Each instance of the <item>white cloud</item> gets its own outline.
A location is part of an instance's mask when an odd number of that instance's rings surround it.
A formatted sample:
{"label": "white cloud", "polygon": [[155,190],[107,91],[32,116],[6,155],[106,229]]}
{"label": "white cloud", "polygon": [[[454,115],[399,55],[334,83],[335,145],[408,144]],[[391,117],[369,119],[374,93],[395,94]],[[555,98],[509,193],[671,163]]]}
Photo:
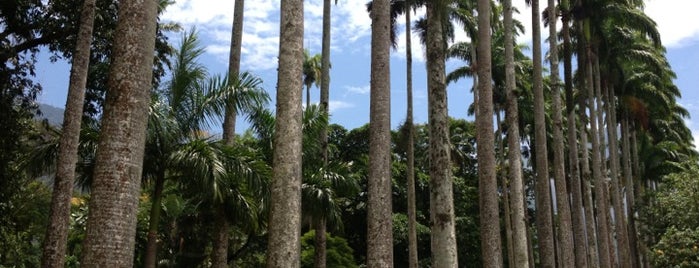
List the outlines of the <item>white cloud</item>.
{"label": "white cloud", "polygon": [[332,112],[342,109],[346,109],[355,107],[355,105],[351,103],[342,101],[329,101],[329,107],[330,113],[334,113]]}
{"label": "white cloud", "polygon": [[365,95],[369,93],[370,91],[370,85],[365,85],[367,86],[345,86],[346,93],[345,95],[349,94],[350,93]]}
{"label": "white cloud", "polygon": [[658,29],[661,34],[661,38],[664,46],[669,47],[678,47],[694,42],[699,41],[699,24],[694,21],[696,12],[699,8],[699,1],[695,0],[651,0],[646,2],[646,7],[645,11],[658,25]]}

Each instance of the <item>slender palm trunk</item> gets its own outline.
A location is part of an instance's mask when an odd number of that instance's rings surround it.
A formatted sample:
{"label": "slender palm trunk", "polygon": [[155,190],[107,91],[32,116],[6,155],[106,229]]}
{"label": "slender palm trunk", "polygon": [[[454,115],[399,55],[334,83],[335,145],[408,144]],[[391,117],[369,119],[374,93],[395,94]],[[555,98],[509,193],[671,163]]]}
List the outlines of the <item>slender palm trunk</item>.
{"label": "slender palm trunk", "polygon": [[324,268],[326,265],[326,244],[327,240],[326,233],[326,220],[321,218],[315,221],[313,227],[315,231],[314,244],[315,251],[314,258],[314,267],[319,268]]}
{"label": "slender palm trunk", "polygon": [[612,204],[614,208],[614,219],[617,236],[617,251],[618,249],[620,267],[631,267],[631,254],[629,244],[628,233],[623,204],[621,189],[619,181],[621,179],[619,175],[620,169],[620,162],[618,141],[617,134],[616,109],[615,101],[612,95],[612,90],[605,84],[603,87],[607,113],[607,133],[609,142],[610,176],[612,186],[611,191]]}
{"label": "slender palm trunk", "polygon": [[479,188],[481,247],[484,267],[503,267],[503,260],[501,250],[501,241],[499,223],[499,215],[497,189],[495,150],[494,146],[493,121],[492,85],[490,20],[491,8],[489,0],[478,0],[478,42],[477,46],[478,64],[478,98],[476,120]]}
{"label": "slender palm trunk", "polygon": [[78,158],[78,149],[86,81],[88,73],[89,60],[95,13],[95,0],[85,0],[82,7],[80,26],[72,61],[69,86],[63,125],[59,145],[59,152],[56,166],[57,166],[48,225],[43,247],[42,267],[64,267],[70,216],[70,200],[72,196],[76,165]]}
{"label": "slender palm trunk", "polygon": [[563,127],[561,98],[559,80],[559,75],[557,35],[556,25],[557,21],[556,0],[548,0],[549,27],[549,60],[551,68],[550,74],[550,78],[552,86],[553,114],[552,118],[553,144],[553,172],[555,184],[556,203],[558,210],[558,227],[560,240],[559,243],[561,261],[560,265],[564,267],[575,267],[575,251],[572,226],[571,212],[565,169],[565,148],[563,142],[564,139],[562,131]]}
{"label": "slender palm trunk", "polygon": [[512,216],[510,206],[510,192],[507,178],[508,176],[508,172],[505,166],[507,156],[507,152],[505,150],[505,140],[503,136],[503,126],[500,112],[501,108],[496,104],[495,110],[496,118],[496,124],[498,127],[495,133],[495,136],[497,140],[497,164],[499,167],[497,170],[497,176],[499,179],[501,188],[503,208],[503,215],[505,223],[505,242],[507,249],[507,255],[508,267],[514,267],[514,258]]}
{"label": "slender palm trunk", "polygon": [[[230,47],[228,75],[229,81],[237,80],[240,70],[240,63],[242,44],[243,21],[244,13],[244,0],[236,0],[234,6],[234,15],[232,27],[231,43]],[[214,238],[213,242],[213,249],[211,253],[212,267],[220,268],[227,267],[229,242],[229,223],[227,218],[222,211],[217,211],[217,215]],[[231,145],[235,143],[235,134],[237,111],[233,105],[229,104],[226,109],[223,126],[223,139],[226,144]]]}
{"label": "slender palm trunk", "polygon": [[555,267],[555,252],[553,226],[551,211],[551,196],[549,182],[546,129],[542,73],[541,31],[540,26],[539,0],[534,0],[531,2],[532,12],[532,17],[534,76],[533,82],[534,98],[535,132],[536,179],[536,202],[537,224],[539,243],[539,254],[541,266],[545,268],[551,267]]}
{"label": "slender palm trunk", "polygon": [[443,20],[444,8],[437,2],[427,2],[427,35],[426,46],[428,85],[428,101],[429,135],[430,141],[429,145],[430,165],[430,208],[432,264],[436,267],[458,267],[453,198],[453,190],[451,174],[451,166],[449,132],[449,120],[447,110],[447,98],[445,72],[445,53],[446,43],[443,38]]}
{"label": "slender palm trunk", "polygon": [[143,161],[150,92],[152,85],[152,76],[153,54],[155,43],[157,7],[155,1],[125,1],[120,2],[115,40],[121,40],[113,46],[113,59],[108,80],[108,90],[102,121],[102,129],[95,164],[89,213],[81,263],[82,267],[132,267],[135,243],[136,219]]}
{"label": "slender palm trunk", "polygon": [[390,106],[390,33],[391,29],[390,22],[390,0],[374,0],[371,15],[372,22],[371,55],[370,133],[368,192],[367,223],[368,227],[367,238],[368,242],[367,249],[367,267],[393,267],[392,209],[391,204],[391,189]]}
{"label": "slender palm trunk", "polygon": [[301,93],[298,89],[302,87],[303,45],[303,0],[288,0],[281,2],[279,61],[277,89],[276,120],[274,139],[273,166],[273,178],[271,184],[271,200],[268,231],[267,267],[300,267],[301,192],[302,172],[301,166],[302,162],[302,122]]}
{"label": "slender palm trunk", "polygon": [[415,172],[414,139],[415,131],[413,123],[413,103],[412,80],[412,61],[411,28],[411,8],[409,0],[405,8],[406,28],[406,80],[407,102],[407,109],[406,122],[408,129],[408,142],[406,151],[407,157],[407,179],[408,223],[409,262],[409,268],[418,268],[417,234],[416,205],[415,182]]}
{"label": "slender palm trunk", "polygon": [[[594,205],[591,187],[594,184],[590,166],[590,151],[588,148],[588,133],[587,126],[591,118],[586,114],[587,100],[587,88],[590,82],[586,78],[580,80],[581,95],[578,99],[579,111],[579,117],[581,118],[580,131],[580,144],[581,156],[580,163],[582,188],[587,237],[588,261],[590,267],[599,267],[599,251],[596,226],[595,222]],[[583,55],[577,62],[578,66],[578,70],[587,70],[586,50],[584,45],[581,41],[578,45],[578,55]]]}
{"label": "slender palm trunk", "polygon": [[222,205],[217,205],[215,212],[216,217],[214,222],[215,222],[212,246],[213,247],[210,258],[211,258],[211,266],[217,268],[221,268],[228,267],[228,255],[230,231],[230,224],[224,209]]}
{"label": "slender palm trunk", "polygon": [[639,267],[638,243],[638,239],[634,215],[635,213],[634,209],[635,201],[634,189],[630,155],[630,139],[628,118],[624,112],[621,119],[622,125],[621,124],[622,144],[622,162],[624,178],[624,182],[626,197],[626,208],[624,211],[628,221],[628,226],[631,267]]}
{"label": "slender palm trunk", "polygon": [[[320,111],[323,116],[329,116],[329,93],[330,75],[329,71],[330,67],[330,51],[331,29],[331,0],[323,0],[323,15],[321,59],[320,96]],[[326,223],[325,219],[320,219],[315,228],[316,232],[314,264],[317,268],[326,268]],[[324,125],[320,135],[321,150],[323,165],[327,167],[328,159],[328,128]]]}
{"label": "slender palm trunk", "polygon": [[148,268],[152,268],[156,267],[157,257],[157,242],[159,225],[161,210],[162,194],[165,180],[165,176],[164,172],[161,172],[156,180],[155,179],[153,194],[151,198],[151,205],[148,234],[147,239],[146,251],[144,259],[144,266]]}
{"label": "slender palm trunk", "polygon": [[578,148],[576,120],[574,96],[573,92],[572,59],[572,50],[570,36],[570,18],[569,1],[565,0],[560,3],[563,10],[562,14],[562,24],[564,59],[564,77],[566,100],[567,126],[567,139],[569,151],[568,156],[570,172],[569,179],[572,197],[571,209],[575,254],[575,267],[588,267],[585,234],[585,226],[583,206],[583,198],[579,165]]}
{"label": "slender palm trunk", "polygon": [[524,192],[523,185],[521,157],[521,149],[519,129],[518,106],[517,95],[515,91],[516,87],[516,80],[514,64],[514,34],[512,12],[512,0],[503,1],[505,14],[504,20],[505,26],[506,89],[506,123],[508,127],[508,153],[510,189],[511,196],[508,204],[512,212],[511,216],[512,220],[513,254],[510,258],[513,259],[513,267],[529,267],[527,235],[525,219]]}
{"label": "slender palm trunk", "polygon": [[600,267],[612,267],[612,260],[610,254],[610,250],[611,246],[609,234],[608,215],[609,211],[608,204],[608,200],[606,190],[606,183],[603,177],[601,156],[600,137],[597,125],[598,121],[597,114],[597,109],[595,107],[595,95],[594,93],[592,59],[592,53],[588,51],[587,57],[586,68],[588,99],[588,107],[590,111],[590,130],[592,145],[592,173],[594,184],[596,210],[597,218],[597,223],[599,255],[599,263]]}

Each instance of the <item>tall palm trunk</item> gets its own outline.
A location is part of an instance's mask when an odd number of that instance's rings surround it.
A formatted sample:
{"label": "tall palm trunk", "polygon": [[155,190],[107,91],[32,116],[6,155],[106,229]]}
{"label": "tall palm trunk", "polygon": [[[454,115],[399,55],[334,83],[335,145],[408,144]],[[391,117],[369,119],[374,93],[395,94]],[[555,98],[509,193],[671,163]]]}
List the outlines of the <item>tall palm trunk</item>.
{"label": "tall palm trunk", "polygon": [[586,85],[588,94],[588,105],[590,117],[590,132],[592,144],[592,175],[595,187],[594,186],[595,195],[594,203],[596,204],[598,244],[599,252],[599,263],[600,267],[612,267],[612,260],[610,254],[610,249],[611,245],[609,238],[608,213],[609,213],[607,193],[606,192],[606,183],[603,177],[601,168],[602,164],[601,157],[601,152],[599,132],[597,126],[598,121],[597,116],[597,110],[595,107],[595,99],[592,62],[592,54],[588,49],[586,67],[586,77],[587,81]]}
{"label": "tall palm trunk", "polygon": [[151,205],[149,229],[148,228],[146,251],[144,259],[144,266],[148,268],[152,268],[156,267],[157,257],[157,243],[159,224],[161,212],[161,205],[162,195],[165,179],[164,171],[157,175],[159,176],[155,180],[153,194],[151,198]]}
{"label": "tall palm trunk", "polygon": [[82,267],[132,267],[135,243],[136,219],[143,161],[150,92],[152,85],[153,52],[155,45],[157,6],[155,1],[140,1],[126,0],[120,2],[117,27],[115,34],[115,43],[113,49],[113,59],[108,80],[108,91],[105,104],[102,122],[102,129],[95,163],[89,213],[81,263]]}
{"label": "tall palm trunk", "polygon": [[572,51],[570,35],[570,18],[571,14],[568,0],[561,1],[562,17],[562,24],[564,59],[564,77],[566,100],[567,126],[567,139],[569,151],[568,156],[570,172],[570,182],[572,198],[571,207],[572,221],[575,255],[575,267],[588,267],[585,234],[585,227],[583,205],[583,196],[581,186],[581,180],[579,166],[578,148],[575,107],[573,88],[572,61]]}
{"label": "tall palm trunk", "polygon": [[[228,75],[229,81],[237,80],[240,70],[240,65],[242,45],[243,22],[244,14],[244,0],[235,0],[230,49],[229,56],[229,66]],[[229,225],[228,220],[225,215],[217,211],[217,217],[223,218],[217,218],[213,243],[213,249],[211,254],[212,266],[218,268],[227,267],[229,242]],[[223,139],[226,144],[230,145],[235,142],[235,132],[237,112],[236,108],[230,103],[226,108],[223,126]]]}
{"label": "tall palm trunk", "polygon": [[439,1],[427,2],[427,35],[426,46],[428,85],[428,99],[430,172],[430,211],[431,233],[431,250],[433,266],[438,267],[458,267],[453,200],[453,188],[451,174],[451,167],[448,114],[447,109],[447,98],[445,72],[445,53],[446,43],[443,37],[443,28],[444,8]]}
{"label": "tall palm trunk", "polygon": [[[228,73],[229,81],[233,81],[233,79],[237,79],[240,71],[240,67],[242,44],[242,39],[244,15],[244,0],[235,0],[234,9],[234,14],[232,28],[232,32],[230,48]],[[234,141],[236,122],[237,110],[231,105],[229,105],[226,110],[223,126],[223,139],[228,144],[232,144]]]}
{"label": "tall palm trunk", "polygon": [[497,169],[497,176],[500,182],[502,195],[503,210],[503,214],[505,225],[505,242],[507,249],[507,255],[508,267],[514,267],[514,256],[512,219],[510,205],[510,192],[507,178],[508,174],[507,169],[504,167],[507,157],[505,149],[505,139],[503,136],[503,126],[500,113],[500,105],[496,104],[495,110],[497,130],[495,132],[495,137],[497,140],[497,165],[501,167]]}
{"label": "tall palm trunk", "polygon": [[511,210],[513,245],[513,267],[529,267],[527,235],[526,231],[524,197],[521,156],[521,149],[519,129],[518,106],[517,95],[515,91],[516,87],[516,80],[514,64],[514,33],[512,13],[513,13],[512,0],[504,0],[504,4],[505,18],[504,16],[505,30],[506,87],[506,123],[508,127],[508,153],[510,188],[511,193],[509,206]]}
{"label": "tall palm trunk", "polygon": [[546,128],[544,104],[545,101],[543,91],[542,64],[541,38],[539,4],[539,0],[531,0],[532,15],[533,51],[533,77],[534,105],[535,127],[535,141],[536,173],[537,177],[536,182],[536,216],[539,242],[540,262],[541,266],[546,268],[555,266],[555,252],[551,206],[551,196],[549,182]]}
{"label": "tall palm trunk", "polygon": [[390,33],[391,29],[390,22],[390,0],[374,0],[371,14],[372,24],[371,51],[371,82],[369,154],[368,201],[367,222],[368,228],[367,237],[368,241],[367,248],[367,267],[392,267],[393,252],[391,190],[390,107]]}
{"label": "tall palm trunk", "polygon": [[313,227],[315,231],[314,244],[315,253],[314,256],[314,267],[321,268],[326,266],[326,245],[327,241],[326,232],[326,220],[322,218],[317,220],[316,219]]}
{"label": "tall palm trunk", "polygon": [[94,0],[85,0],[82,7],[80,26],[73,55],[68,93],[64,115],[64,120],[59,145],[59,152],[56,166],[57,166],[48,225],[44,242],[42,260],[42,267],[64,267],[70,216],[70,201],[72,194],[76,165],[78,158],[78,147],[80,134],[83,105],[89,64],[90,52],[96,5]]}
{"label": "tall palm trunk", "polygon": [[303,0],[288,0],[281,2],[280,21],[280,36],[276,115],[273,160],[273,177],[271,185],[271,205],[270,210],[267,258],[267,267],[300,267],[301,190],[302,174],[302,120],[301,93],[298,89],[302,87],[303,48]]}
{"label": "tall palm trunk", "polygon": [[499,211],[498,204],[495,154],[494,141],[492,86],[491,47],[491,29],[490,22],[491,8],[489,0],[478,0],[478,42],[477,46],[478,64],[478,98],[476,120],[479,188],[481,247],[484,267],[503,267],[503,260],[501,250],[501,241],[499,223]]}
{"label": "tall palm trunk", "polygon": [[[579,117],[581,118],[580,131],[580,143],[581,157],[580,161],[582,188],[587,237],[588,260],[590,267],[599,267],[599,251],[594,211],[594,204],[591,187],[593,184],[593,178],[590,166],[590,151],[588,148],[588,134],[587,125],[589,124],[590,118],[586,112],[587,102],[587,88],[590,81],[587,80],[587,75],[585,78],[580,80],[580,96],[578,100],[579,110]],[[587,66],[586,49],[583,42],[578,42],[578,54],[580,58],[577,62],[578,70],[587,70]],[[580,29],[583,23],[578,22]]]}
{"label": "tall palm trunk", "polygon": [[631,255],[629,243],[627,227],[622,199],[621,189],[619,181],[620,163],[618,140],[617,135],[616,110],[614,96],[612,96],[612,90],[605,84],[603,87],[607,113],[607,132],[609,143],[610,173],[611,186],[611,197],[615,215],[614,219],[617,236],[617,248],[619,256],[620,267],[630,267],[631,263]]}
{"label": "tall palm trunk", "polygon": [[628,219],[628,224],[629,242],[631,265],[633,267],[639,267],[638,244],[638,240],[634,214],[635,197],[630,155],[630,144],[628,116],[624,112],[621,119],[622,149],[622,162],[624,178],[624,183],[626,195],[626,204],[625,215]]}
{"label": "tall palm trunk", "polygon": [[558,210],[558,227],[560,238],[559,244],[561,261],[560,265],[564,267],[575,267],[575,247],[573,239],[571,212],[568,190],[565,175],[565,150],[563,142],[564,139],[562,131],[563,127],[561,106],[561,99],[559,81],[559,76],[557,34],[556,26],[557,24],[557,9],[555,0],[548,0],[549,27],[549,60],[551,68],[550,74],[550,78],[552,86],[553,114],[552,118],[553,144],[553,171],[555,186],[556,202]]}
{"label": "tall palm trunk", "polygon": [[413,123],[413,103],[412,80],[412,64],[411,25],[411,7],[410,0],[408,0],[405,8],[406,42],[406,80],[407,102],[407,109],[406,122],[408,129],[408,142],[406,151],[407,157],[407,187],[408,233],[409,255],[409,268],[418,268],[417,234],[416,205],[415,182],[415,164],[414,147],[415,143],[414,139],[415,131]]}

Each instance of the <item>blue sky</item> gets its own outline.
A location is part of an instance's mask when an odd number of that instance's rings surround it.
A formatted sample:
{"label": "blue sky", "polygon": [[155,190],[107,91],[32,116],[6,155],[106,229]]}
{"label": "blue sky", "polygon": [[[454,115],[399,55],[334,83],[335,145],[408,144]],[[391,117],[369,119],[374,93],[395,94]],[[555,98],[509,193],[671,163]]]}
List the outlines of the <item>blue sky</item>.
{"label": "blue sky", "polygon": [[[350,130],[369,122],[370,20],[364,8],[365,0],[339,0],[332,10],[331,73],[330,99],[331,121],[343,125]],[[699,83],[699,74],[696,65],[699,60],[699,26],[692,19],[699,7],[699,0],[646,0],[646,13],[658,23],[663,44],[667,49],[667,56],[677,76],[676,83],[684,95],[679,102],[694,116],[699,116],[699,93],[695,88]],[[212,74],[224,74],[227,69],[233,7],[233,0],[178,0],[163,16],[164,20],[180,22],[186,30],[195,25],[200,33],[200,38],[207,51],[200,60]],[[241,69],[250,71],[263,79],[265,88],[275,99],[277,57],[279,41],[279,1],[275,0],[246,1]],[[399,46],[391,55],[391,120],[394,128],[405,119],[405,43],[404,18],[399,18]],[[37,71],[37,79],[44,87],[44,92],[38,101],[59,107],[65,106],[69,66],[64,62],[49,63],[47,55],[42,55]],[[413,33],[414,89],[415,121],[427,122],[427,98],[423,50],[417,37]],[[322,0],[305,0],[305,45],[313,55],[321,51]],[[470,91],[471,83],[469,79],[448,86],[449,115],[458,118],[467,118],[466,110],[473,100]],[[514,4],[522,13],[516,16],[528,29],[531,22],[531,10],[525,6],[524,0],[516,0]],[[687,123],[695,136],[699,139],[699,122],[688,118]],[[531,43],[531,36],[529,32],[517,40],[521,43]],[[449,61],[446,68],[451,69],[465,63],[457,61]],[[313,87],[311,101],[318,102],[319,90]],[[456,41],[464,41],[469,39],[459,30],[456,35]],[[239,133],[248,126],[240,118]],[[424,15],[424,10],[419,10],[413,19]],[[178,44],[179,34],[171,38],[174,44]]]}

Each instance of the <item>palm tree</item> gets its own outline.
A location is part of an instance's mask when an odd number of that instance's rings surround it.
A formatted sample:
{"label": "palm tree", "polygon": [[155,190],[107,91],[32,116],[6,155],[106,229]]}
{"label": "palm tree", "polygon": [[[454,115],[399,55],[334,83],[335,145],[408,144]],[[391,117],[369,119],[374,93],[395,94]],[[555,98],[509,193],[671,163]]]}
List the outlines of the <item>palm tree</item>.
{"label": "palm tree", "polygon": [[[242,39],[244,15],[244,0],[235,0],[233,21],[229,60],[228,79],[231,80],[239,75],[240,67],[242,43]],[[236,119],[237,114],[233,107],[231,107],[226,110],[226,114],[224,118],[223,135],[224,140],[230,143],[234,140]],[[215,263],[219,263],[223,259],[219,257]],[[214,267],[220,267],[220,264],[215,264]]]}
{"label": "palm tree", "polygon": [[302,82],[299,78],[303,72],[303,0],[290,0],[281,2],[280,23],[280,42],[277,90],[277,119],[275,127],[273,161],[273,177],[271,185],[271,199],[267,256],[267,267],[300,267],[300,224],[302,167],[301,94]]}
{"label": "palm tree", "polygon": [[406,57],[406,90],[407,98],[406,103],[407,109],[406,113],[407,137],[406,155],[407,166],[406,170],[407,192],[408,233],[409,255],[409,268],[418,268],[418,251],[416,209],[415,180],[415,155],[414,151],[415,143],[415,132],[413,114],[412,68],[412,59],[411,26],[412,22],[410,12],[411,14],[412,0],[407,0],[405,4]]}
{"label": "palm tree", "polygon": [[428,104],[429,127],[430,181],[430,211],[431,233],[431,249],[433,265],[437,267],[457,267],[458,265],[455,228],[452,179],[450,165],[449,126],[447,108],[447,99],[445,73],[445,58],[446,42],[443,38],[443,18],[446,14],[446,4],[442,1],[427,2],[427,12],[426,47],[429,103]]}
{"label": "palm tree", "polygon": [[[204,51],[199,44],[196,30],[193,29],[183,35],[181,46],[175,57],[171,79],[161,94],[155,96],[151,105],[146,151],[144,177],[153,183],[152,205],[145,265],[155,267],[157,246],[156,242],[160,212],[162,191],[168,172],[173,166],[168,160],[177,148],[201,131],[208,128],[209,123],[219,118],[228,110],[246,112],[267,102],[269,98],[260,86],[262,81],[248,73],[242,74],[231,81],[215,77],[207,79],[206,69],[196,61]],[[215,241],[212,261],[226,266],[228,247],[228,228],[218,228],[215,238],[223,238]],[[228,225],[226,217],[216,219],[223,221],[217,226]]]}
{"label": "palm tree", "polygon": [[549,184],[548,157],[544,103],[542,68],[541,37],[539,6],[539,0],[531,0],[532,16],[532,20],[534,75],[533,80],[535,128],[534,135],[535,140],[536,174],[536,211],[537,231],[539,243],[540,263],[543,267],[555,267],[555,251],[553,229],[553,225],[551,213],[551,196]]}
{"label": "palm tree", "polygon": [[322,70],[321,63],[322,58],[321,54],[314,54],[312,57],[307,49],[304,50],[303,73],[303,83],[306,88],[306,107],[310,107],[310,88],[315,84],[317,88],[321,82],[321,74]]}
{"label": "palm tree", "polygon": [[80,25],[73,58],[65,113],[57,162],[57,166],[48,225],[44,242],[42,258],[42,266],[62,268],[65,262],[64,257],[66,251],[70,214],[70,200],[72,196],[76,165],[78,158],[78,150],[83,104],[87,79],[90,52],[96,5],[95,0],[88,0],[83,2],[80,19]]}
{"label": "palm tree", "polygon": [[371,15],[372,22],[371,55],[371,84],[369,152],[368,201],[367,214],[368,236],[367,255],[367,265],[371,267],[392,267],[393,254],[391,192],[391,161],[390,110],[390,49],[391,43],[389,38],[391,33],[390,16],[390,0],[375,0],[373,4]]}
{"label": "palm tree", "polygon": [[[579,165],[578,145],[574,96],[573,89],[572,56],[572,48],[570,32],[570,22],[572,14],[569,0],[563,0],[560,5],[562,21],[563,49],[564,71],[564,81],[566,104],[567,127],[566,132],[568,147],[568,156],[570,172],[570,191],[572,195],[571,209],[575,251],[575,263],[576,267],[588,267],[586,242],[585,237],[585,229],[583,199],[580,170]],[[593,234],[588,235],[593,236]]]}
{"label": "palm tree", "polygon": [[515,267],[529,267],[528,250],[526,231],[524,197],[521,157],[521,148],[519,130],[519,111],[516,92],[515,94],[516,83],[514,53],[514,30],[512,18],[513,9],[511,0],[503,0],[504,17],[505,69],[506,101],[506,122],[508,129],[508,145],[509,176],[511,188],[510,204],[503,204],[509,206],[512,212],[512,240],[513,255],[509,256]]}
{"label": "palm tree", "polygon": [[484,267],[502,267],[501,242],[499,226],[499,215],[495,166],[495,159],[493,125],[493,114],[491,74],[491,48],[490,23],[491,3],[487,0],[478,0],[478,42],[477,46],[478,64],[478,101],[476,117],[477,139],[478,170],[479,184],[481,243]]}
{"label": "palm tree", "polygon": [[557,33],[556,27],[558,18],[558,13],[555,0],[548,0],[548,7],[549,47],[550,77],[552,92],[552,105],[553,159],[553,174],[555,185],[556,202],[558,210],[558,228],[560,241],[559,242],[561,265],[565,267],[575,267],[575,247],[573,239],[571,212],[568,189],[566,180],[564,139],[562,131],[563,127],[561,105],[561,96],[559,82],[559,77]]}
{"label": "palm tree", "polygon": [[119,8],[119,19],[115,35],[116,42],[113,51],[113,60],[108,81],[109,90],[105,105],[99,147],[96,157],[89,214],[81,264],[88,267],[122,267],[131,266],[133,261],[137,202],[139,194],[147,123],[147,110],[152,78],[153,51],[155,46],[157,3],[153,1],[121,1]]}

